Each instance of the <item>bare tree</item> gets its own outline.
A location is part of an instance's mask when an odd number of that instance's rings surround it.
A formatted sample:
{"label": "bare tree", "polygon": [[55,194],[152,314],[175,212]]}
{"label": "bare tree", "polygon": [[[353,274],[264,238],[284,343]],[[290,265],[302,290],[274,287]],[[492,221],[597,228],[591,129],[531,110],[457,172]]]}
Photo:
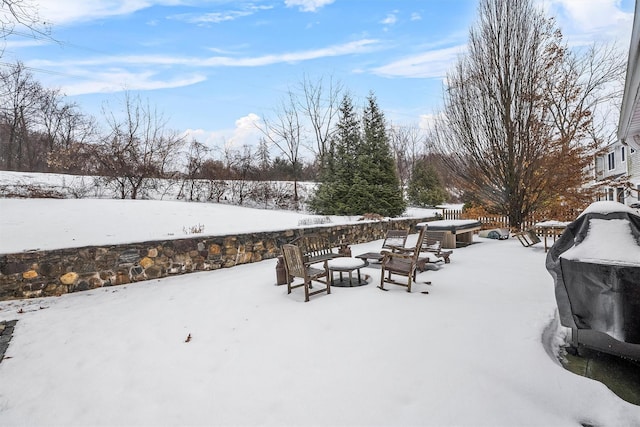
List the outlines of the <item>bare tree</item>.
{"label": "bare tree", "polygon": [[188,151],[186,155],[186,169],[181,189],[179,194],[186,198],[186,200],[193,201],[195,196],[195,200],[199,200],[201,191],[198,187],[199,180],[203,178],[203,168],[208,154],[210,150],[207,146],[195,140],[192,140],[188,147]]}
{"label": "bare tree", "polygon": [[119,117],[105,105],[103,111],[109,129],[108,134],[103,137],[96,154],[101,167],[101,173],[109,183],[114,185],[120,197],[135,199],[139,197],[143,191],[150,190],[155,187],[157,178],[171,178],[175,173],[177,168],[174,161],[184,143],[184,139],[177,132],[166,129],[166,119],[147,103],[143,103],[138,97],[132,97],[130,93],[126,92],[124,98],[124,115]]}
{"label": "bare tree", "polygon": [[250,146],[244,145],[241,150],[230,150],[230,168],[233,172],[233,179],[230,184],[231,196],[233,201],[242,206],[253,190],[251,179],[251,177],[254,167],[254,156]]}
{"label": "bare tree", "polygon": [[292,171],[294,186],[294,202],[297,204],[299,198],[297,184],[302,165],[300,154],[301,143],[303,128],[296,98],[293,92],[289,92],[287,97],[281,103],[280,107],[277,111],[273,120],[263,117],[262,121],[262,125],[258,127],[267,142],[277,147],[292,167]]}
{"label": "bare tree", "polygon": [[338,116],[340,100],[343,89],[343,85],[330,77],[326,86],[323,78],[318,79],[316,82],[312,82],[309,78],[305,76],[300,84],[301,99],[296,98],[296,102],[302,114],[308,121],[313,135],[312,139],[316,145],[310,148],[320,160],[321,165],[330,149],[331,139],[334,129],[335,122]]}
{"label": "bare tree", "polygon": [[1,104],[0,111],[0,120],[5,126],[7,134],[2,138],[2,148],[0,152],[2,168],[9,170],[21,170],[26,167],[27,163],[31,163],[27,157],[28,152],[34,150],[28,150],[28,145],[33,141],[30,136],[35,130],[39,104],[43,91],[41,86],[23,64],[19,62],[14,66],[10,66],[0,69],[0,80],[2,91],[0,95]]}
{"label": "bare tree", "polygon": [[40,34],[48,34],[47,23],[40,21],[36,2],[28,0],[0,0],[0,34],[3,37],[13,34],[17,28],[21,27]]}
{"label": "bare tree", "polygon": [[[29,0],[0,0],[0,39],[4,40],[11,35],[18,35],[28,37],[43,37],[50,38],[50,25],[40,20],[36,2]],[[4,51],[4,45],[0,49],[0,58]]]}
{"label": "bare tree", "polygon": [[59,90],[44,89],[40,99],[38,115],[39,128],[47,151],[47,166],[50,171],[78,173],[89,173],[94,169],[94,165],[86,164],[86,159],[81,159],[80,153],[88,151],[86,145],[97,137],[97,127],[95,119],[80,112],[77,104],[65,102],[64,97]]}
{"label": "bare tree", "polygon": [[95,136],[95,120],[81,113],[75,104],[65,102],[63,95],[57,90],[44,88],[20,61],[14,65],[9,65],[0,69],[0,122],[4,131],[0,135],[0,167],[12,170],[82,172],[87,171],[74,155],[79,144],[85,144]]}
{"label": "bare tree", "polygon": [[388,133],[396,162],[401,185],[404,188],[407,184],[411,176],[411,172],[414,168],[416,163],[420,157],[424,154],[423,150],[425,146],[425,133],[417,126],[395,126],[391,125]]}
{"label": "bare tree", "polygon": [[615,133],[615,121],[610,119],[610,112],[621,99],[624,87],[625,58],[615,45],[601,44],[594,44],[581,51],[571,51],[566,47],[558,46],[554,48],[557,60],[553,62],[552,72],[547,74],[547,80],[544,82],[550,121],[559,139],[571,141],[588,141],[595,144],[596,148],[611,141],[609,136]]}
{"label": "bare tree", "polygon": [[432,136],[444,154],[442,158],[456,174],[457,185],[496,213],[508,215],[511,227],[518,228],[528,214],[573,192],[579,192],[586,179],[584,169],[590,161],[589,150],[584,143],[582,130],[589,123],[585,120],[602,97],[597,92],[609,81],[609,77],[600,78],[588,67],[579,67],[580,61],[572,64],[560,32],[529,0],[481,0],[479,7],[479,25],[470,31],[468,55],[461,57],[448,77],[448,85],[445,95],[445,118],[437,123]]}

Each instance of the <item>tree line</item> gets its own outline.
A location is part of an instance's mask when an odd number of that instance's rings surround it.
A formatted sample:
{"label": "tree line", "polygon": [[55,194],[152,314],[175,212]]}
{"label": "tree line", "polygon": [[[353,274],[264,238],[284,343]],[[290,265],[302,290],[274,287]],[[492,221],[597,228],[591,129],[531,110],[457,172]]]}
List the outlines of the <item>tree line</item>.
{"label": "tree line", "polygon": [[[101,120],[83,113],[77,104],[69,102],[59,90],[43,87],[24,64],[3,65],[0,71],[0,170],[43,172],[98,176],[122,198],[139,198],[158,187],[159,180],[180,179],[185,180],[183,195],[188,199],[194,196],[198,180],[273,181],[294,181],[293,194],[294,205],[298,204],[297,181],[318,181],[321,176],[330,176],[323,166],[330,154],[334,157],[339,114],[338,97],[343,95],[351,101],[341,86],[330,79],[326,86],[324,79],[313,81],[305,77],[296,87],[292,88],[272,115],[262,117],[256,128],[261,136],[255,145],[210,147],[196,140],[187,140],[183,134],[169,127],[169,119],[153,105],[136,94],[124,91],[120,104],[103,104]],[[384,124],[384,134],[378,148],[389,156],[389,173],[400,180],[394,183],[397,191],[408,183],[412,167],[424,154],[427,146],[417,127],[410,130]],[[376,111],[380,109],[371,97]]]}

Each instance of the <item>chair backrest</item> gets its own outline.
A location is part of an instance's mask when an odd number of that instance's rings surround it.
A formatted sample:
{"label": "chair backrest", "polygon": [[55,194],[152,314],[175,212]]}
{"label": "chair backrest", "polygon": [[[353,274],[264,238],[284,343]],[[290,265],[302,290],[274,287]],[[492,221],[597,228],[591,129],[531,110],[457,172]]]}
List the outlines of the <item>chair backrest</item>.
{"label": "chair backrest", "polygon": [[281,247],[284,260],[287,273],[291,276],[304,278],[306,272],[302,253],[299,247],[295,245],[289,244],[285,244]]}
{"label": "chair backrest", "polygon": [[527,233],[530,239],[531,239],[532,245],[541,242],[540,238],[537,235],[535,229],[531,229],[527,231]]}
{"label": "chair backrest", "polygon": [[316,234],[308,234],[300,237],[294,241],[299,247],[306,261],[312,261],[316,259],[325,260],[338,255],[333,253],[331,245],[328,239]]}
{"label": "chair backrest", "polygon": [[387,249],[394,247],[392,246],[399,247],[404,247],[406,243],[408,232],[407,230],[388,230],[383,243],[382,248]]}
{"label": "chair backrest", "polygon": [[425,233],[425,238],[423,242],[423,247],[422,245],[423,250],[440,250],[442,245],[442,241],[444,240],[444,232],[440,231],[431,231],[427,230]]}
{"label": "chair backrest", "polygon": [[[426,227],[421,228],[416,241],[415,246],[407,248],[401,252],[404,254],[403,259],[399,262],[406,264],[415,266],[417,263],[425,237],[426,231]],[[398,255],[398,253],[390,252],[386,251],[387,254],[384,258],[382,264],[384,269],[387,262],[389,261],[393,262],[394,255]]]}
{"label": "chair backrest", "polygon": [[415,261],[418,257],[424,244],[426,237],[427,231],[427,227],[422,227],[420,230],[416,244],[413,251],[413,257]]}

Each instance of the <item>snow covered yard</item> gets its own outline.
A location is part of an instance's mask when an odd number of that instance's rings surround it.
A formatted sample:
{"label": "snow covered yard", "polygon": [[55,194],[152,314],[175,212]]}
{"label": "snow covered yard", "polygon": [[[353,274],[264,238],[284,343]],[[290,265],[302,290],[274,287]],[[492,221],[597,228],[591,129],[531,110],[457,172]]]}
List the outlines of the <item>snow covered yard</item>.
{"label": "snow covered yard", "polygon": [[[333,288],[331,295],[321,294],[304,303],[301,288],[288,295],[285,286],[275,286],[275,260],[201,273],[50,298],[0,303],[0,320],[19,319],[6,358],[0,365],[0,425],[393,425],[496,426],[640,426],[640,408],[618,398],[602,384],[566,371],[547,353],[556,351],[563,334],[553,324],[556,308],[552,280],[544,266],[545,253],[541,247],[525,248],[515,239],[500,241],[476,237],[477,244],[453,252],[451,264],[418,274],[418,283],[430,279],[434,285],[419,283],[410,295],[404,288],[392,286],[387,293],[376,288],[380,271],[372,266],[363,270],[374,282],[357,288]],[[380,249],[381,241],[353,246],[353,254]]]}

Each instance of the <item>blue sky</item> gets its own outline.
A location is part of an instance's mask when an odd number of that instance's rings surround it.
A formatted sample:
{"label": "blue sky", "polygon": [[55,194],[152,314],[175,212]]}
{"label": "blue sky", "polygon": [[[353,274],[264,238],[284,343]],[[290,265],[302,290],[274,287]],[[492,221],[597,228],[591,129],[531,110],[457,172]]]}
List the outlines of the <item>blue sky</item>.
{"label": "blue sky", "polygon": [[[1,61],[5,63],[24,62],[45,86],[59,88],[84,111],[99,117],[102,104],[118,105],[125,89],[138,94],[164,114],[172,129],[187,133],[208,145],[253,143],[258,138],[253,123],[261,117],[270,116],[289,89],[300,83],[305,76],[311,80],[332,78],[341,82],[360,104],[371,90],[391,123],[422,127],[441,106],[442,83],[447,70],[464,49],[469,28],[476,20],[477,0],[259,0],[247,1],[201,0],[40,0],[40,18],[52,24],[52,36],[60,43],[16,37],[8,40]],[[633,0],[534,0],[556,18],[567,41],[576,46],[598,40],[606,41],[617,40],[620,47],[628,49],[634,4]]]}

